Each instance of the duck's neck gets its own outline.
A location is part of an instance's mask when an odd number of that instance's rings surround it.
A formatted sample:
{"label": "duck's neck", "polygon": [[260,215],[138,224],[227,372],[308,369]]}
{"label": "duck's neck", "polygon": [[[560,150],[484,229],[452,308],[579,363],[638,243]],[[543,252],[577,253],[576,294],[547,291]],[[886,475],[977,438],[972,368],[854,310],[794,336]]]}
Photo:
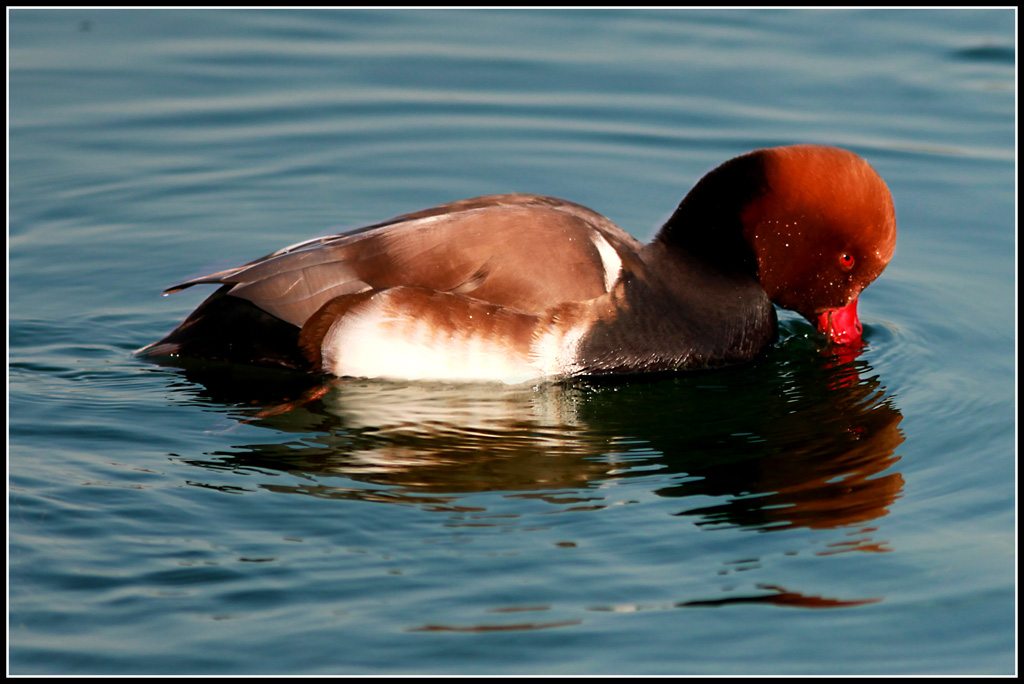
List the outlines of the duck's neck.
{"label": "duck's neck", "polygon": [[744,234],[743,211],[752,200],[766,191],[763,153],[755,152],[729,161],[704,176],[682,202],[651,243],[642,249],[643,275],[623,280],[621,292],[610,293],[609,297],[619,299],[614,315],[601,316],[582,346],[582,357],[592,372],[673,369],[735,363],[751,359],[773,339],[776,333],[776,317],[773,305],[757,278],[757,259]]}
{"label": "duck's neck", "polygon": [[651,246],[660,245],[671,252],[682,250],[723,271],[756,274],[757,268],[756,258],[744,235],[743,210],[751,201],[766,190],[763,155],[758,151],[728,161],[706,174],[686,196],[659,232]]}

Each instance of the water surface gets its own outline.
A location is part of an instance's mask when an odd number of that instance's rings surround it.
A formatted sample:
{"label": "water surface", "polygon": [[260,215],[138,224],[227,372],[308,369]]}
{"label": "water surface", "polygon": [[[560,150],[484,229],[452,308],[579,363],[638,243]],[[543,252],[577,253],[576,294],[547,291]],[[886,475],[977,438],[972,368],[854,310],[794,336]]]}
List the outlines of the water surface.
{"label": "water surface", "polygon": [[[1007,674],[1015,671],[1016,445],[1015,11],[157,11],[75,10],[10,12],[9,407],[9,669],[14,674]],[[721,371],[527,387],[336,381],[235,367],[159,366],[130,353],[167,332],[207,294],[199,288],[162,299],[159,291],[186,278],[242,263],[293,242],[455,199],[508,191],[546,193],[590,205],[645,242],[701,174],[728,158],[762,146],[801,142],[843,145],[866,157],[890,184],[901,230],[894,262],[860,299],[868,346],[844,357],[823,350],[807,323],[784,313],[779,343],[753,365]]]}

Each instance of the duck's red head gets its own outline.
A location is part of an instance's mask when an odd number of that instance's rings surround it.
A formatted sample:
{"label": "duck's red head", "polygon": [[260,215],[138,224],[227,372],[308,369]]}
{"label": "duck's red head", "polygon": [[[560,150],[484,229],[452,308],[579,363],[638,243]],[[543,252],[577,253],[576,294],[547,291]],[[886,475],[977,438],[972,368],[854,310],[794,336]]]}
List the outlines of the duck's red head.
{"label": "duck's red head", "polygon": [[758,278],[774,304],[800,313],[837,344],[852,345],[860,342],[862,329],[856,310],[858,294],[882,272],[895,252],[896,224],[892,198],[886,184],[868,163],[850,151],[825,146],[801,145],[760,150],[747,156],[756,157],[761,174],[760,189],[742,209],[743,234],[755,255]]}

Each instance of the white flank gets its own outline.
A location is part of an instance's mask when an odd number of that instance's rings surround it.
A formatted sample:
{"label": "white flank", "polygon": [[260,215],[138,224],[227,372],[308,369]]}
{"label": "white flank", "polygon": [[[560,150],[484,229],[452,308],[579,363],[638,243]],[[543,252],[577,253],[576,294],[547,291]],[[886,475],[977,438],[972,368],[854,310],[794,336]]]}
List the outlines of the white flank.
{"label": "white flank", "polygon": [[322,341],[323,370],[338,376],[419,380],[499,382],[516,384],[540,378],[543,374],[538,368],[496,340],[487,339],[468,330],[445,331],[388,311],[385,303],[375,298],[334,323]]}

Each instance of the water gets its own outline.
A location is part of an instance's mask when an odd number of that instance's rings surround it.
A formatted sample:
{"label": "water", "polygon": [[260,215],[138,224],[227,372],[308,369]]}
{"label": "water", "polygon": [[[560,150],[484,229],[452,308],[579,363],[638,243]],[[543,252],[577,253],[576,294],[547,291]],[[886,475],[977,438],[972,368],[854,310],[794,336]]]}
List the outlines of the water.
{"label": "water", "polygon": [[[9,670],[16,674],[628,674],[935,674],[1015,672],[1016,434],[1015,11],[113,11],[77,10],[10,12],[9,407]],[[701,174],[732,155],[794,141],[844,145],[869,158],[893,190],[900,230],[896,258],[860,301],[869,346],[853,358],[823,354],[805,322],[784,314],[779,345],[751,366],[708,373],[520,388],[338,380],[318,399],[309,377],[247,369],[165,367],[135,359],[130,352],[169,331],[209,290],[158,297],[164,287],[314,236],[463,197],[509,191],[548,193],[587,204],[646,241]]]}

